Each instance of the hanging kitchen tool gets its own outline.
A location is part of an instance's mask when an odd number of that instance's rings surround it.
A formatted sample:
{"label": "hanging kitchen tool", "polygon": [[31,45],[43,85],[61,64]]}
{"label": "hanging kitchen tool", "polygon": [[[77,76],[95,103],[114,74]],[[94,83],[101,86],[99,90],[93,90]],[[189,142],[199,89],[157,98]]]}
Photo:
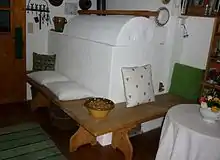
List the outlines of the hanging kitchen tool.
{"label": "hanging kitchen tool", "polygon": [[33,15],[34,5],[35,4],[31,4],[31,6],[30,10],[32,10],[32,12],[31,12]]}
{"label": "hanging kitchen tool", "polygon": [[65,24],[67,23],[67,21],[65,17],[55,17],[57,16],[53,17],[54,28],[56,32],[63,32]]}
{"label": "hanging kitchen tool", "polygon": [[[106,0],[97,0],[97,10],[106,10]],[[105,16],[105,14],[97,14],[97,15],[101,16],[99,15]]]}
{"label": "hanging kitchen tool", "polygon": [[36,16],[39,14],[37,13],[39,9],[38,8],[38,4],[35,4],[35,12]]}

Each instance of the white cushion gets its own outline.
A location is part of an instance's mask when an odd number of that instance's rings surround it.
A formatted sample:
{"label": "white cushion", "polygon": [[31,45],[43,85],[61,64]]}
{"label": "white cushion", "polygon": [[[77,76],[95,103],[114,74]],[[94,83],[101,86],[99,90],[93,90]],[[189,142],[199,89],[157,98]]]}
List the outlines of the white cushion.
{"label": "white cushion", "polygon": [[78,84],[78,83],[71,81],[67,81],[69,82],[55,82],[46,84],[45,86],[49,89],[57,96],[59,100],[64,101],[79,99],[90,97],[94,97],[94,93],[88,89],[83,86]]}
{"label": "white cushion", "polygon": [[125,95],[127,106],[128,107],[130,107],[137,106],[137,105],[149,102],[155,101],[155,97],[153,87],[152,80],[151,65],[144,65],[146,66],[134,67],[123,67],[122,70],[123,83],[124,85]]}
{"label": "white cushion", "polygon": [[57,72],[53,71],[39,71],[37,72],[33,72],[29,74],[28,73],[28,77],[29,77],[38,83],[43,85],[47,83],[62,81],[66,81],[70,80],[66,77]]}

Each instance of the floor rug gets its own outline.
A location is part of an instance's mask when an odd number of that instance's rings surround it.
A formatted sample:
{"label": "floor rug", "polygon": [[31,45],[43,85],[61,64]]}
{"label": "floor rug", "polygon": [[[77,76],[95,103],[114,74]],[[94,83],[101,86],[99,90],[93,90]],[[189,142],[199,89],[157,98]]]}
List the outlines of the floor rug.
{"label": "floor rug", "polygon": [[0,130],[0,160],[66,160],[66,159],[59,150],[54,143],[40,126],[39,124],[33,123],[24,123],[26,124],[21,124],[19,125],[2,128]]}

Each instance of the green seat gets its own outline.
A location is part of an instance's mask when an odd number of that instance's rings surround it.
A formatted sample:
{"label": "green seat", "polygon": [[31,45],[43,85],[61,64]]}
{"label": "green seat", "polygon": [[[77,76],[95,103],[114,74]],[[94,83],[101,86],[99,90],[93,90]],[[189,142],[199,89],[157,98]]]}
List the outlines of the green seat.
{"label": "green seat", "polygon": [[197,100],[200,96],[201,83],[203,78],[203,70],[201,69],[196,68],[188,66],[182,64],[176,63],[174,66],[173,74],[172,77],[171,82],[171,86],[169,90],[169,93],[181,96],[187,99],[192,100]]}

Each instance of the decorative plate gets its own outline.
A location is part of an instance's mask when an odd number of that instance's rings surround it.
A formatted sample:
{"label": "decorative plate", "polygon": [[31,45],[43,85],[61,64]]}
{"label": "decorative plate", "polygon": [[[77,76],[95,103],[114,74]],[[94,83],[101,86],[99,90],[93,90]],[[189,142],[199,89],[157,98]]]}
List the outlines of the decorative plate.
{"label": "decorative plate", "polygon": [[164,4],[167,4],[171,1],[169,0],[162,0],[163,5]]}
{"label": "decorative plate", "polygon": [[87,10],[91,8],[92,4],[91,0],[80,0],[79,3],[79,7],[83,10]]}
{"label": "decorative plate", "polygon": [[63,0],[49,0],[50,4],[54,6],[60,6],[63,2]]}
{"label": "decorative plate", "polygon": [[157,17],[155,17],[155,21],[158,26],[163,26],[167,24],[169,20],[170,16],[169,10],[165,7],[162,7],[158,9],[158,11],[159,13]]}

